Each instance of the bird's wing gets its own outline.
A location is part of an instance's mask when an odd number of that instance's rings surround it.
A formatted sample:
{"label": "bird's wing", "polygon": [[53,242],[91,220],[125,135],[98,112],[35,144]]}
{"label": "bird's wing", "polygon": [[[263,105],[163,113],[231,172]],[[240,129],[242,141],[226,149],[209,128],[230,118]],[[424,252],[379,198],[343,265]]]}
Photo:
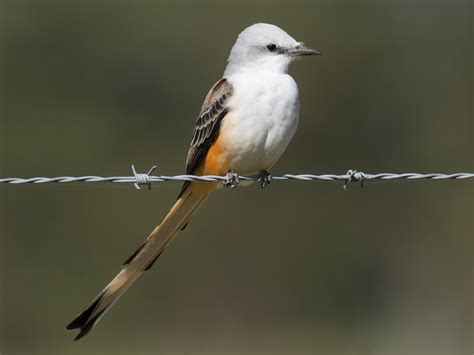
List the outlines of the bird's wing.
{"label": "bird's wing", "polygon": [[214,84],[205,99],[198,118],[197,118],[187,159],[186,166],[186,174],[193,174],[199,166],[212,144],[218,136],[221,122],[229,111],[228,102],[233,93],[233,87],[224,77]]}

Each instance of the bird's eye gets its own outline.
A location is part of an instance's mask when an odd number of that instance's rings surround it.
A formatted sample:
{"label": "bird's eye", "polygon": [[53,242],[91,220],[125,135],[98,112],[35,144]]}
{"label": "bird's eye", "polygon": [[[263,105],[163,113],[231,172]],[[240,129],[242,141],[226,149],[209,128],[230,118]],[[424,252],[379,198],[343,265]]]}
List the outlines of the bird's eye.
{"label": "bird's eye", "polygon": [[276,51],[277,47],[275,44],[270,44],[266,46],[267,50],[271,52],[272,52]]}

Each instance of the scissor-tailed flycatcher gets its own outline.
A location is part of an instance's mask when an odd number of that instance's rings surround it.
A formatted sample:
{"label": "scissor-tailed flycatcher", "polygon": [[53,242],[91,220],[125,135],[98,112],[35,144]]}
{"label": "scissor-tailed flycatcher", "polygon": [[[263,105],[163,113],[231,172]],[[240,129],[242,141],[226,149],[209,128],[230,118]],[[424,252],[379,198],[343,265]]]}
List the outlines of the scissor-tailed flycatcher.
{"label": "scissor-tailed flycatcher", "polygon": [[[279,159],[296,130],[298,122],[299,101],[297,84],[288,73],[288,66],[298,56],[313,55],[320,54],[317,50],[309,48],[294,39],[279,27],[268,24],[255,24],[245,29],[239,36],[231,51],[223,77],[209,91],[196,122],[186,165],[186,173],[198,175],[228,175],[227,185],[235,185],[236,173],[244,175],[253,175],[260,174],[260,181],[263,186],[269,182],[270,176],[267,172]],[[105,313],[145,270],[149,269],[179,231],[185,228],[189,220],[211,192],[219,188],[221,184],[208,182],[186,182],[172,208],[141,246],[127,259],[119,273],[92,302],[68,325],[66,329],[81,329],[75,340],[86,335]]]}

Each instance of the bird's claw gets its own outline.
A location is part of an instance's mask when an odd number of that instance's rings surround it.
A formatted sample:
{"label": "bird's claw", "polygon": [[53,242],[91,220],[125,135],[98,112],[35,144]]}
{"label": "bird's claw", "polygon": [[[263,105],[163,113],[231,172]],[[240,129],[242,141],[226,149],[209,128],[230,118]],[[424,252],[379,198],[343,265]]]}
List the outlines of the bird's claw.
{"label": "bird's claw", "polygon": [[233,171],[229,171],[226,175],[226,179],[223,182],[224,187],[229,188],[235,188],[240,182],[239,175]]}
{"label": "bird's claw", "polygon": [[272,175],[268,172],[264,170],[264,171],[261,172],[258,178],[258,182],[260,183],[261,187],[261,188],[265,188],[268,184],[269,185],[272,179]]}

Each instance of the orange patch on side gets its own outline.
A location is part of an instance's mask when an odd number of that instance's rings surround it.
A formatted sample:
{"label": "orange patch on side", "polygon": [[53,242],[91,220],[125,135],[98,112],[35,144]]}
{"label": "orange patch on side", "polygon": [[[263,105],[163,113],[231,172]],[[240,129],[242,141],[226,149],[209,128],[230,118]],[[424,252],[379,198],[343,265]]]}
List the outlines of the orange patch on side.
{"label": "orange patch on side", "polygon": [[[194,174],[197,175],[226,175],[228,171],[228,163],[225,156],[224,149],[223,140],[221,136],[219,136],[209,149],[208,152],[200,165],[196,170]],[[217,189],[222,183],[198,182],[191,182],[190,187],[194,193],[199,194],[207,194]]]}
{"label": "orange patch on side", "polygon": [[221,134],[215,141],[209,149],[204,160],[202,164],[198,170],[200,175],[225,175],[228,169],[225,169],[228,165],[225,158],[224,147],[222,136]]}
{"label": "orange patch on side", "polygon": [[[226,143],[223,132],[233,127],[232,115],[228,113],[222,123],[220,129],[220,134],[208,150],[208,151],[201,163],[194,172],[195,175],[218,175],[222,176],[227,174],[231,168],[231,156],[229,156],[229,152]],[[198,182],[194,182],[190,185],[196,193],[208,193],[222,185],[221,183]]]}
{"label": "orange patch on side", "polygon": [[232,113],[228,113],[221,124],[220,133],[217,138],[211,146],[201,164],[196,170],[196,175],[226,175],[231,168],[229,152],[226,146],[225,136],[226,136],[225,132],[230,129],[232,129],[234,125]]}

